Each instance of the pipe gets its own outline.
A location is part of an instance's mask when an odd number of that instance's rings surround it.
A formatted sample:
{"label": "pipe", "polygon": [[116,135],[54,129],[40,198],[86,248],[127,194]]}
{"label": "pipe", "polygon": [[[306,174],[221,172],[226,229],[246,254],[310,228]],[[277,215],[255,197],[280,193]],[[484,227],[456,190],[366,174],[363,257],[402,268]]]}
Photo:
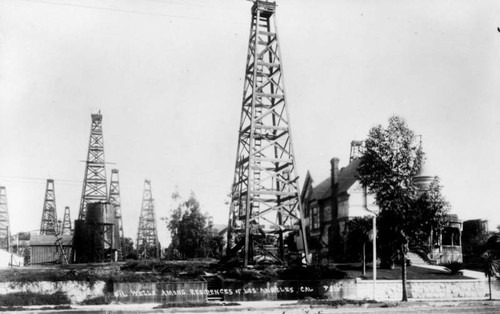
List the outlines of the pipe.
{"label": "pipe", "polygon": [[373,246],[372,244],[373,250],[373,299],[375,302],[376,298],[376,288],[377,266],[376,245],[377,234],[376,219],[376,215],[375,211],[372,211],[368,209],[367,202],[367,188],[363,186],[364,195],[363,200],[363,204],[366,211],[370,212],[373,216]]}

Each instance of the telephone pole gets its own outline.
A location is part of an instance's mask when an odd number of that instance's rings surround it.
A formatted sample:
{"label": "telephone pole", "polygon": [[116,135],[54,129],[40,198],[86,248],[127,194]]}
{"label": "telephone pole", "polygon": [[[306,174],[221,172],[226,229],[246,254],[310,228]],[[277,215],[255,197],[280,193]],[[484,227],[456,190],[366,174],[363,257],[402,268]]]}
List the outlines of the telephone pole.
{"label": "telephone pole", "polygon": [[124,237],[123,228],[122,218],[121,203],[120,193],[119,176],[119,169],[112,169],[111,176],[109,194],[109,202],[114,206],[115,212],[115,231],[118,235],[119,243],[117,243],[117,247],[119,254],[119,259],[122,260],[124,259],[123,252]]}
{"label": "telephone pole", "polygon": [[5,250],[10,251],[10,227],[8,207],[7,200],[6,187],[0,185],[0,248]]}

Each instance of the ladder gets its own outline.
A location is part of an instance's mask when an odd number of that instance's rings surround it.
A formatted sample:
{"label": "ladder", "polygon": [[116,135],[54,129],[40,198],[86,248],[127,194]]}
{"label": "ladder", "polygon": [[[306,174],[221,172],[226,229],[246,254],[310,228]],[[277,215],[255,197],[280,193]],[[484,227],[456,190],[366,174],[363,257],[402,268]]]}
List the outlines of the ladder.
{"label": "ladder", "polygon": [[69,264],[67,255],[62,244],[62,237],[56,221],[54,219],[54,228],[56,240],[55,244],[58,246],[64,259],[64,263],[65,265]]}

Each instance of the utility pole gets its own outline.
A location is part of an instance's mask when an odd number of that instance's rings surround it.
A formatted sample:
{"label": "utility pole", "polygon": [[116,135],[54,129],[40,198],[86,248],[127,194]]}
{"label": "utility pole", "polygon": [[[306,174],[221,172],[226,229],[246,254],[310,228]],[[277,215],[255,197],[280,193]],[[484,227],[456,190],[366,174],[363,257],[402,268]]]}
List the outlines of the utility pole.
{"label": "utility pole", "polygon": [[6,186],[0,186],[0,249],[4,249],[10,252],[10,225],[8,207],[7,201]]}
{"label": "utility pole", "polygon": [[365,210],[372,214],[373,230],[372,252],[373,256],[373,262],[372,260],[373,266],[373,300],[376,300],[376,291],[377,269],[377,253],[376,249],[377,243],[377,227],[376,222],[377,216],[377,212],[368,208],[368,194],[367,187],[363,187],[364,195],[363,193],[364,206]]}
{"label": "utility pole", "polygon": [[[283,69],[278,34],[275,17],[276,9],[275,2],[255,0],[251,10],[251,21],[241,114],[234,177],[231,196],[227,248],[228,255],[236,255],[242,249],[245,268],[252,262],[257,254],[272,258],[278,263],[285,263],[284,238],[292,233],[298,235],[302,253],[307,260],[308,254],[300,192],[296,169],[283,75]],[[274,250],[265,244],[268,237],[276,238]],[[244,241],[232,244],[238,234]]]}
{"label": "utility pole", "polygon": [[123,253],[124,238],[122,218],[121,203],[120,193],[119,176],[119,169],[112,169],[111,176],[109,194],[109,200],[108,198],[109,203],[113,205],[115,210],[115,235],[112,235],[118,238],[117,246],[119,254],[119,261],[124,259]]}

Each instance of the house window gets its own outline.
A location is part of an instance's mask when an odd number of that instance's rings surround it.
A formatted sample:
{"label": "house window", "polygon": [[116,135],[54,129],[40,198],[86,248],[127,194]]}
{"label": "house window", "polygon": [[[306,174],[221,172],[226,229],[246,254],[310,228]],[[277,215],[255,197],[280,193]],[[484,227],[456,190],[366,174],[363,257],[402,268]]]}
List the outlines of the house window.
{"label": "house window", "polygon": [[328,206],[325,206],[322,213],[323,213],[322,217],[322,221],[325,222],[330,222],[332,218],[332,207],[330,205],[326,205]]}
{"label": "house window", "polygon": [[307,218],[309,217],[309,212],[310,212],[309,208],[309,204],[306,204],[303,209],[304,213],[304,217]]}
{"label": "house window", "polygon": [[312,229],[315,230],[319,229],[320,228],[319,209],[317,206],[314,206],[313,208],[312,206],[311,213]]}
{"label": "house window", "polygon": [[445,227],[442,232],[442,245],[460,246],[460,232],[458,228],[446,227]]}

